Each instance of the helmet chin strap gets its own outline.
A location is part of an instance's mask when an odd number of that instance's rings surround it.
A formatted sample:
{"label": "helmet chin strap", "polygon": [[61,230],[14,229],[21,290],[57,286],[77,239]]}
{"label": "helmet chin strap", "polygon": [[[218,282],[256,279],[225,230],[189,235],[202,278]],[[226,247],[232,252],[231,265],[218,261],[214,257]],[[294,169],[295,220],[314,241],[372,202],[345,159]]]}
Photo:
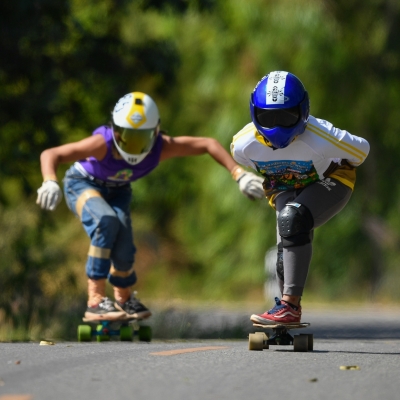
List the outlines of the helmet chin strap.
{"label": "helmet chin strap", "polygon": [[264,137],[263,136],[266,145],[274,150],[277,150],[277,148],[273,146],[273,144]]}
{"label": "helmet chin strap", "polygon": [[[274,147],[272,143],[270,142],[265,138],[264,138],[266,145],[270,147],[274,150],[276,150],[279,148]],[[284,147],[287,147],[296,140],[299,135],[296,135],[287,146]]]}
{"label": "helmet chin strap", "polygon": [[[257,134],[256,136],[258,141],[263,143],[267,146],[274,150],[276,150],[281,149],[276,147],[266,138],[266,137],[257,130]],[[295,141],[299,135],[296,135],[291,141],[288,145],[289,145]],[[287,147],[286,145],[285,147]]]}

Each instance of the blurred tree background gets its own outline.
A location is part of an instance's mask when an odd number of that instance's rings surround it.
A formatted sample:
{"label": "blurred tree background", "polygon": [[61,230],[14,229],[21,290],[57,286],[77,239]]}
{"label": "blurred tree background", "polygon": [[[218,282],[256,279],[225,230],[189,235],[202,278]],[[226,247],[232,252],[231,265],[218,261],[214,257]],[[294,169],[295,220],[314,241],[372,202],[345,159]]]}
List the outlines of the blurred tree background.
{"label": "blurred tree background", "polygon": [[[119,97],[131,91],[142,91],[152,95],[160,108],[163,128],[171,135],[211,136],[217,139],[228,149],[232,136],[250,120],[248,107],[249,95],[260,78],[271,70],[288,70],[300,77],[310,94],[312,115],[328,120],[336,126],[366,138],[371,143],[371,153],[360,169],[353,198],[343,212],[316,232],[314,254],[304,301],[325,301],[398,302],[400,298],[400,238],[399,187],[395,178],[400,170],[400,128],[398,108],[400,104],[400,3],[396,0],[279,0],[63,0],[17,0],[0,3],[0,119],[1,123],[0,170],[0,283],[0,340],[33,338],[44,334],[65,335],[68,320],[79,321],[86,302],[86,281],[84,266],[89,242],[79,224],[63,202],[55,212],[43,212],[35,204],[37,188],[41,185],[39,157],[43,149],[87,137],[98,126],[109,122],[111,109]],[[132,207],[135,240],[138,250],[136,266],[139,276],[138,289],[143,299],[162,300],[232,302],[263,301],[264,253],[275,244],[274,212],[265,201],[251,202],[241,195],[230,174],[207,156],[166,160],[152,174],[133,185],[135,195]],[[60,181],[67,166],[59,169]]]}

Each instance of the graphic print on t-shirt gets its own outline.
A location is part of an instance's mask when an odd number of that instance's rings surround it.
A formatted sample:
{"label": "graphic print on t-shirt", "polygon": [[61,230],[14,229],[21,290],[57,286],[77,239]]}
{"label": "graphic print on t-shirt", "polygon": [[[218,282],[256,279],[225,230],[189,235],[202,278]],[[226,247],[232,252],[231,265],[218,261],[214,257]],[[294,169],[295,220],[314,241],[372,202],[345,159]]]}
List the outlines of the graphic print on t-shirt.
{"label": "graphic print on t-shirt", "polygon": [[133,175],[133,171],[130,169],[119,170],[114,176],[110,176],[109,175],[108,180],[115,181],[129,181],[132,175]]}
{"label": "graphic print on t-shirt", "polygon": [[266,179],[264,182],[264,188],[267,192],[268,196],[277,192],[302,188],[318,180],[319,178],[318,174],[312,161],[297,161],[287,160],[265,161],[259,161],[251,160],[256,165],[257,171],[263,175]]}

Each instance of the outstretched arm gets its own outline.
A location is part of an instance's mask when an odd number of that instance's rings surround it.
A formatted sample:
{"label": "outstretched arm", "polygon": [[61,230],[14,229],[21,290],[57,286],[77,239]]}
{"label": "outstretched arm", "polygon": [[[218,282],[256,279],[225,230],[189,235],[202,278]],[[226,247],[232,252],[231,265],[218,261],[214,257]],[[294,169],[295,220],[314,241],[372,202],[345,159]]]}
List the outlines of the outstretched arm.
{"label": "outstretched arm", "polygon": [[41,154],[40,158],[43,181],[42,185],[38,190],[38,195],[36,203],[40,205],[41,208],[53,211],[62,199],[62,192],[58,184],[57,175],[58,164],[76,161],[91,156],[95,157],[100,160],[105,156],[107,149],[104,138],[100,135],[95,135],[79,141],[44,150]]}
{"label": "outstretched arm", "polygon": [[264,197],[264,192],[262,186],[263,179],[255,174],[244,170],[236,163],[230,155],[216,139],[205,137],[192,137],[186,136],[172,137],[163,135],[163,147],[160,158],[161,162],[169,158],[200,155],[208,153],[216,161],[227,169],[231,174],[234,179],[238,182],[240,191],[252,200]]}
{"label": "outstretched arm", "polygon": [[56,173],[59,164],[63,163],[72,162],[92,156],[100,160],[105,156],[107,149],[103,135],[94,135],[77,142],[75,142],[44,150],[41,154],[40,158],[42,175],[44,181],[49,180],[57,181]]}
{"label": "outstretched arm", "polygon": [[172,137],[163,135],[163,146],[160,159],[161,161],[169,158],[200,155],[208,153],[220,164],[230,171],[237,165],[236,163],[230,155],[216,139],[205,137],[192,137],[186,136]]}

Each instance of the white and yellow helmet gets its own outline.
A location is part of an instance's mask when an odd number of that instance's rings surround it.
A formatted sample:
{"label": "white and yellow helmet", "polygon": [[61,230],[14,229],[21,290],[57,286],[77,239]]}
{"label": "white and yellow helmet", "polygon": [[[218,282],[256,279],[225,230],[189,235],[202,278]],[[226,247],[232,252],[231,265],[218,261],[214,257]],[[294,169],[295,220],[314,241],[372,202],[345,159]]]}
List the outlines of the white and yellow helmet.
{"label": "white and yellow helmet", "polygon": [[138,92],[132,92],[119,99],[115,106],[112,114],[113,118],[113,138],[117,149],[126,162],[132,165],[140,163],[147,155],[151,150],[158,135],[160,118],[158,109],[156,104],[151,97],[144,93]]}

